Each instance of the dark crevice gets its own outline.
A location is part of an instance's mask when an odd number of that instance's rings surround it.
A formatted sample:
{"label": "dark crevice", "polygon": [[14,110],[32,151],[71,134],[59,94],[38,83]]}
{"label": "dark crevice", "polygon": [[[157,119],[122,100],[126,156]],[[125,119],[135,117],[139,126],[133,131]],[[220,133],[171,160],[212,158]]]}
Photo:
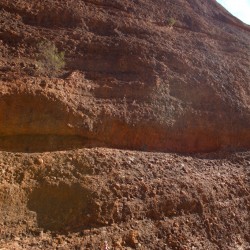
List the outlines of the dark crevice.
{"label": "dark crevice", "polygon": [[126,12],[126,10],[123,5],[122,5],[119,3],[115,1],[112,1],[111,4],[106,4],[102,2],[99,2],[95,0],[85,0],[85,4],[93,5],[100,8],[105,8],[110,10],[111,9],[118,11]]}
{"label": "dark crevice", "polygon": [[0,151],[17,152],[33,153],[36,152],[47,152],[56,151],[71,150],[81,148],[88,148],[92,147],[105,146],[105,144],[99,141],[80,136],[74,135],[13,135],[9,136],[0,136]]}
{"label": "dark crevice", "polygon": [[58,10],[52,9],[52,10],[39,13],[35,15],[27,15],[23,17],[23,23],[29,25],[33,26],[50,27],[56,27],[73,28],[79,26],[81,23],[81,19],[79,15],[75,15],[72,11],[66,9],[62,10]]}

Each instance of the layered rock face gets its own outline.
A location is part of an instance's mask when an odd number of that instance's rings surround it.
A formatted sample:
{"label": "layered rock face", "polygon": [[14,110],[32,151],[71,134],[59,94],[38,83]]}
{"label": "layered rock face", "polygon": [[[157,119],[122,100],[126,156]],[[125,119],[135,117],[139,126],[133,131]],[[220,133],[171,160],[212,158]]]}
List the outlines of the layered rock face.
{"label": "layered rock face", "polygon": [[[0,152],[1,165],[0,180],[0,222],[3,227],[2,245],[8,249],[45,247],[53,249],[57,246],[70,248],[103,249],[112,248],[119,249],[245,249],[249,246],[249,183],[250,113],[250,27],[232,16],[215,1],[201,0],[126,0],[62,0],[44,1],[0,0],[0,150],[9,152]],[[65,53],[65,67],[57,70],[49,69],[49,63],[41,62],[41,47],[43,43],[54,44],[58,50]],[[25,235],[27,241],[20,239],[20,235]],[[229,153],[233,151],[246,151],[243,153]],[[19,240],[13,241],[16,236]]]}
{"label": "layered rock face", "polygon": [[[65,135],[81,136],[97,140],[109,147],[115,147],[140,150],[144,149],[158,151],[192,152],[211,151],[230,147],[235,148],[245,148],[250,146],[249,119],[249,27],[232,17],[215,2],[199,1],[129,1],[71,1],[63,2],[51,1],[49,11],[46,4],[36,0],[29,3],[18,1],[1,1],[1,9],[2,69],[2,95],[0,107],[2,116],[5,121],[0,128],[1,136],[30,134]],[[41,78],[26,75],[36,75],[36,62],[37,45],[45,39],[54,42],[59,49],[66,53],[66,76],[59,80],[45,78],[40,85]],[[176,23],[171,27],[170,19],[175,19]],[[71,123],[71,130],[66,124]]]}

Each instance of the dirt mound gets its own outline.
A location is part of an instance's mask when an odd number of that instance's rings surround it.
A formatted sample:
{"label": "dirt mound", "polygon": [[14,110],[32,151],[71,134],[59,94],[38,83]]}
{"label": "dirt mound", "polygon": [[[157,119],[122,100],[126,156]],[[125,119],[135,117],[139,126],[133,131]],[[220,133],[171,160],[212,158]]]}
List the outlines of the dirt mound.
{"label": "dirt mound", "polygon": [[7,249],[83,249],[246,249],[250,247],[249,222],[249,196],[250,100],[250,49],[250,27],[232,16],[215,1],[181,0],[130,1],[112,0],[63,0],[43,1],[1,0],[0,7],[0,191],[0,248]]}
{"label": "dirt mound", "polygon": [[74,151],[34,154],[25,154],[1,153],[0,218],[2,222],[0,247],[15,243],[22,249],[28,249],[64,247],[64,249],[78,248],[103,249],[102,245],[107,241],[109,246],[119,249],[135,248],[150,249],[229,249],[248,249],[249,245],[249,178],[250,156],[249,152],[233,154],[205,154],[189,156],[161,153],[146,153],[99,148]]}

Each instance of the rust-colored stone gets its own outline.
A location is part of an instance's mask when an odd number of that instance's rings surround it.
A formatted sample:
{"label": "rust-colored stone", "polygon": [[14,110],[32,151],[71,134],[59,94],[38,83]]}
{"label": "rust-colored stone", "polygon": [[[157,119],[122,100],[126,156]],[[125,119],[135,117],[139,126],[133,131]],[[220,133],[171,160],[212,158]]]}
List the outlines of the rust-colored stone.
{"label": "rust-colored stone", "polygon": [[[0,248],[7,249],[79,249],[127,248],[157,249],[248,249],[250,240],[249,229],[249,215],[250,117],[250,72],[249,27],[231,15],[214,0],[59,0],[43,1],[1,0],[0,7]],[[44,41],[55,45],[59,52],[65,52],[65,67],[45,70],[56,61],[44,66],[45,60],[53,60],[39,50]]]}

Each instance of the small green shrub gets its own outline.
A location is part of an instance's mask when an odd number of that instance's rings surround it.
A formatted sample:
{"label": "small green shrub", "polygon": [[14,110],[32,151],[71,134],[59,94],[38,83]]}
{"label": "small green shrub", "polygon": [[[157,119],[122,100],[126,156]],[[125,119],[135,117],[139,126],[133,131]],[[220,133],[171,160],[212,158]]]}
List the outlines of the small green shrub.
{"label": "small green shrub", "polygon": [[39,56],[38,54],[39,67],[42,72],[50,76],[55,75],[65,66],[64,52],[59,52],[57,48],[54,43],[48,41],[44,41],[38,44]]}
{"label": "small green shrub", "polygon": [[173,17],[172,17],[168,19],[168,26],[173,27],[175,25],[176,21]]}

